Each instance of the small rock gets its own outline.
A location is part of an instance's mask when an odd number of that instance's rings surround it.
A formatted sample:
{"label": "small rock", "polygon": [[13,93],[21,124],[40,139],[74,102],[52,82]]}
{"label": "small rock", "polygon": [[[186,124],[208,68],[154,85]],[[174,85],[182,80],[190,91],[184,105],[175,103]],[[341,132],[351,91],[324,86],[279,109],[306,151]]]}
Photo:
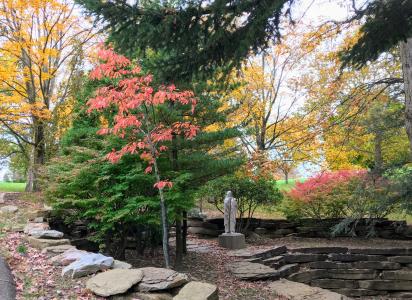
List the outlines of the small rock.
{"label": "small rock", "polygon": [[144,292],[148,292],[165,290],[180,286],[188,282],[188,278],[186,274],[179,273],[170,269],[150,267],[142,268],[141,269],[143,272],[143,278],[141,282],[137,286],[137,291]]}
{"label": "small rock", "polygon": [[11,205],[7,205],[0,208],[0,210],[1,213],[14,213],[18,211],[18,207],[16,206]]}
{"label": "small rock", "polygon": [[115,260],[111,257],[108,257],[101,254],[90,253],[90,254],[82,256],[77,260],[73,262],[67,266],[62,270],[62,276],[65,277],[77,278],[81,277],[111,268]]}
{"label": "small rock", "polygon": [[126,262],[121,261],[117,260],[114,260],[114,262],[112,266],[112,269],[131,269],[132,267],[132,265]]}
{"label": "small rock", "polygon": [[87,281],[86,288],[90,290],[95,294],[104,297],[108,297],[110,296],[124,293],[137,283],[140,282],[143,277],[143,271],[136,269],[124,270],[126,269],[114,269],[116,270],[111,270],[98,274]]}
{"label": "small rock", "polygon": [[218,300],[218,290],[216,285],[211,284],[203,282],[192,281],[186,284],[173,299],[174,300]]}
{"label": "small rock", "polygon": [[36,217],[31,221],[34,223],[43,223],[44,222],[44,218],[42,217]]}
{"label": "small rock", "polygon": [[60,245],[56,246],[53,246],[44,248],[42,251],[42,253],[49,254],[47,253],[54,254],[59,254],[63,253],[68,250],[77,250],[74,246],[70,245]]}
{"label": "small rock", "polygon": [[61,232],[56,230],[33,230],[28,234],[36,238],[45,239],[59,239],[63,237],[65,235]]}

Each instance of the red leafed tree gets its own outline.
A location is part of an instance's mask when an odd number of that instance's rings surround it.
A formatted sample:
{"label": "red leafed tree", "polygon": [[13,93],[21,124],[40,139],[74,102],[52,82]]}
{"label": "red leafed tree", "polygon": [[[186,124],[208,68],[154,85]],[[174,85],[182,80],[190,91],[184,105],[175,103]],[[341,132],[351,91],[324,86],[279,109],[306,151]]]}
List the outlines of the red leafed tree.
{"label": "red leafed tree", "polygon": [[115,164],[124,154],[136,154],[147,163],[146,173],[154,173],[156,180],[154,187],[158,189],[160,200],[163,239],[163,250],[166,268],[170,268],[170,262],[168,250],[168,234],[167,213],[164,194],[164,188],[172,188],[172,182],[162,179],[157,160],[162,151],[166,151],[168,142],[172,140],[173,135],[181,135],[189,139],[194,138],[199,128],[189,122],[177,122],[170,125],[162,124],[157,116],[158,106],[171,104],[185,107],[193,113],[196,105],[196,99],[191,91],[177,91],[174,85],[153,87],[152,75],[143,75],[139,67],[123,56],[117,54],[111,49],[101,49],[98,54],[101,63],[94,68],[90,74],[91,79],[99,80],[104,79],[110,79],[110,83],[98,89],[94,98],[88,100],[89,112],[95,111],[112,110],[115,114],[112,125],[107,128],[103,128],[98,131],[99,134],[112,134],[127,140],[127,144],[119,150],[114,149],[106,157]]}

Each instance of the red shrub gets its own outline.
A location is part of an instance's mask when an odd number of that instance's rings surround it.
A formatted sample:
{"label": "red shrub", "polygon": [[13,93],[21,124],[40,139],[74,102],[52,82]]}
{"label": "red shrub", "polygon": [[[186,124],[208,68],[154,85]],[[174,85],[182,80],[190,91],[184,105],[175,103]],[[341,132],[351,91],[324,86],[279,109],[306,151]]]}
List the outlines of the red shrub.
{"label": "red shrub", "polygon": [[309,179],[302,183],[297,183],[295,187],[287,195],[294,200],[297,200],[305,202],[311,202],[331,193],[335,189],[342,185],[344,185],[353,179],[359,179],[364,178],[367,174],[367,170],[339,170],[341,171],[327,172],[323,172]]}

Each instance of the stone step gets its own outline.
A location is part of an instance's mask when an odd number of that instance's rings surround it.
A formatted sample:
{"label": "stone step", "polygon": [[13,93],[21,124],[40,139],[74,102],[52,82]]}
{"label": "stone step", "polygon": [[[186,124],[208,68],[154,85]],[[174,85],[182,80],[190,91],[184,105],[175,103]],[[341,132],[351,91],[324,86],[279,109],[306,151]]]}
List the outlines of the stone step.
{"label": "stone step", "polygon": [[42,250],[47,247],[63,245],[70,245],[70,240],[66,239],[40,239],[29,236],[25,237],[26,241],[35,248]]}
{"label": "stone step", "polygon": [[268,289],[270,289],[280,296],[286,297],[287,299],[300,300],[344,300],[351,299],[343,295],[324,289],[310,286],[305,284],[291,281],[285,279],[281,279],[270,284]]}
{"label": "stone step", "polygon": [[393,270],[400,269],[402,266],[398,263],[383,261],[384,262],[374,261],[363,261],[351,263],[344,263],[324,261],[318,261],[312,262],[306,264],[309,268],[316,269],[365,269],[388,270]]}
{"label": "stone step", "polygon": [[289,249],[289,252],[294,253],[303,253],[320,254],[339,253],[344,253],[348,252],[348,248],[344,247],[306,247],[302,248],[295,248]]}
{"label": "stone step", "polygon": [[286,263],[304,263],[318,261],[324,261],[327,259],[327,255],[326,254],[322,254],[300,253],[297,253],[293,254],[286,254],[284,257]]}

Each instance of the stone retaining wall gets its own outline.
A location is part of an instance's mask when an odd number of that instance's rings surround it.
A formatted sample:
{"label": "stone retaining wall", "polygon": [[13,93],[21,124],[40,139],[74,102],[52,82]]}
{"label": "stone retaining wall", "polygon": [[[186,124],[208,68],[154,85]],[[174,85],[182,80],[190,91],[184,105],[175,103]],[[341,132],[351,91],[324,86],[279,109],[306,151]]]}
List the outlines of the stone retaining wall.
{"label": "stone retaining wall", "polygon": [[[272,219],[261,219],[251,218],[249,229],[259,234],[274,238],[288,236],[313,237],[313,238],[328,237],[332,237],[332,231],[334,226],[340,223],[343,219],[329,219],[321,220],[305,219],[297,221],[280,220]],[[407,240],[412,239],[412,226],[407,225],[406,221],[393,221],[385,219],[368,220],[364,219],[359,221],[354,232],[337,236],[355,236],[364,237],[373,232],[375,236],[387,239],[402,239]],[[194,234],[213,236],[217,236],[224,231],[223,218],[216,218],[204,220],[201,218],[188,218],[188,232]]]}
{"label": "stone retaining wall", "polygon": [[[246,250],[242,250],[236,253],[237,257],[244,259],[233,266],[232,273],[243,280],[256,280],[267,279],[276,280],[282,278],[326,289],[351,297],[366,297],[383,296],[383,299],[393,298],[397,299],[412,298],[412,248],[360,248],[355,249],[343,247],[323,247],[288,249],[283,246],[257,252],[251,253]],[[255,271],[255,278],[249,275]]]}

